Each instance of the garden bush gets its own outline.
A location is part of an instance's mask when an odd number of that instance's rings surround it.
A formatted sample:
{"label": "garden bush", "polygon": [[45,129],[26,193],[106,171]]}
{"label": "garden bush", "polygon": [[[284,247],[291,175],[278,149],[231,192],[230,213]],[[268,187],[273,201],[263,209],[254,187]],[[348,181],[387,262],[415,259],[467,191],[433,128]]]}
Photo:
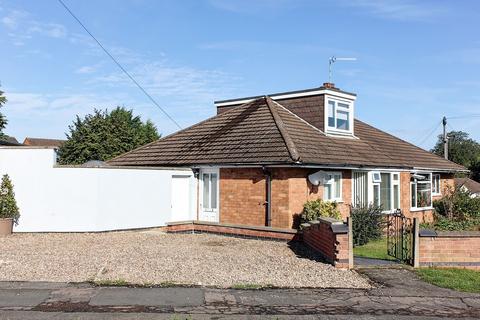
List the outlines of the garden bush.
{"label": "garden bush", "polygon": [[0,186],[0,218],[12,218],[15,225],[17,225],[20,216],[18,207],[17,206],[13,189],[13,185],[8,175],[6,173],[2,178]]}
{"label": "garden bush", "polygon": [[371,204],[370,205],[361,207],[352,207],[350,214],[352,226],[353,238],[353,242],[354,246],[363,245],[367,243],[371,240],[379,240],[382,236],[382,232],[385,226],[385,221],[382,207]]}
{"label": "garden bush", "polygon": [[329,217],[341,220],[341,216],[336,202],[327,202],[320,199],[310,200],[305,203],[300,217],[300,222],[302,223],[311,221],[316,220],[320,217]]}
{"label": "garden bush", "polygon": [[472,198],[470,192],[457,187],[458,188],[449,188],[444,197],[433,202],[433,204],[435,211],[433,223],[422,225],[422,227],[431,228],[438,230],[445,231],[479,230],[480,230],[480,198]]}

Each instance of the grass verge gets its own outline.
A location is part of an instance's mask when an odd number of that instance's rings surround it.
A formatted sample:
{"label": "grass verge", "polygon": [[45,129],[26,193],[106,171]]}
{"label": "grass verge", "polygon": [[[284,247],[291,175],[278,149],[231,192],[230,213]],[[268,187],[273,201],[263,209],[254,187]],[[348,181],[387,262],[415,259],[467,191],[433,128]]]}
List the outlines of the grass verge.
{"label": "grass verge", "polygon": [[273,286],[271,285],[264,285],[252,283],[238,283],[240,284],[235,284],[231,287],[234,289],[249,290],[257,290],[262,289],[273,288]]}
{"label": "grass verge", "polygon": [[382,238],[380,239],[371,241],[364,245],[354,247],[353,251],[355,256],[385,260],[396,260],[387,254],[387,238]]}
{"label": "grass verge", "polygon": [[480,293],[480,271],[476,271],[467,269],[447,268],[424,268],[422,269],[417,269],[416,271],[420,278],[425,281],[434,285],[459,291],[476,293]]}

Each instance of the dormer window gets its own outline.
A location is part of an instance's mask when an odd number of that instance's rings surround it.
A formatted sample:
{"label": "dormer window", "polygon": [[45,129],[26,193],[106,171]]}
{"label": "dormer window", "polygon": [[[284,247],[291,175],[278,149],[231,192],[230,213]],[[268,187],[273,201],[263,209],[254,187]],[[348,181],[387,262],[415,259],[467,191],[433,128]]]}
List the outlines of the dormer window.
{"label": "dormer window", "polygon": [[326,97],[326,126],[325,130],[327,133],[340,134],[353,134],[353,103],[350,101],[340,100],[329,97]]}

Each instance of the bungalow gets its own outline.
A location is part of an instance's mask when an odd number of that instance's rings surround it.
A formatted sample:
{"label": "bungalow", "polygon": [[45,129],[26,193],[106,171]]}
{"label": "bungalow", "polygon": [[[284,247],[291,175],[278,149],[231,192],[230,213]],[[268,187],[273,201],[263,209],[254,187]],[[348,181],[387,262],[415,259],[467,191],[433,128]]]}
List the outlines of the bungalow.
{"label": "bungalow", "polygon": [[454,173],[467,170],[461,166],[437,156],[398,138],[371,126],[355,118],[355,94],[340,90],[329,82],[319,88],[222,101],[215,101],[218,115],[113,159],[108,164],[120,166],[131,166],[188,167],[194,170],[197,181],[197,220],[253,226],[267,226],[279,228],[296,228],[296,218],[307,200],[319,198],[329,201],[336,201],[344,218],[349,215],[351,205],[365,205],[372,202],[382,206],[387,213],[400,208],[406,216],[428,220],[432,219],[432,201],[441,196],[448,185],[453,185]]}

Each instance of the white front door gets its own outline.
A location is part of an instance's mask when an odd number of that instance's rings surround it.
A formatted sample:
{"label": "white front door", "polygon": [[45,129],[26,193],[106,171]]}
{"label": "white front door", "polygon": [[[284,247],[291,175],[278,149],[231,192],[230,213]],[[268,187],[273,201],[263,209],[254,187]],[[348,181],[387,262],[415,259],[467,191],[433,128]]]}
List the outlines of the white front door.
{"label": "white front door", "polygon": [[218,200],[219,192],[219,169],[202,169],[200,172],[200,207],[199,220],[204,221],[219,222],[219,198]]}
{"label": "white front door", "polygon": [[190,176],[172,175],[171,201],[171,215],[170,222],[179,221],[191,220],[190,213]]}

